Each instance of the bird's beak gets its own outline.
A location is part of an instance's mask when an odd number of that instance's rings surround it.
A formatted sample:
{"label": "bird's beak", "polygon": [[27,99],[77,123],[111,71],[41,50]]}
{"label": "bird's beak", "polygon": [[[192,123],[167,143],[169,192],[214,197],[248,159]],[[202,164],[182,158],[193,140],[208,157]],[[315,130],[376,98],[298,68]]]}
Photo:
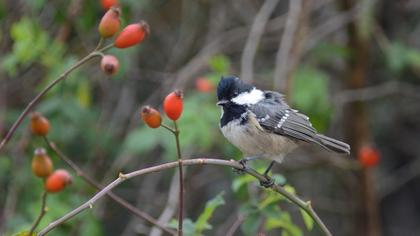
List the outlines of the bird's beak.
{"label": "bird's beak", "polygon": [[216,103],[218,106],[222,106],[229,102],[228,100],[221,100]]}

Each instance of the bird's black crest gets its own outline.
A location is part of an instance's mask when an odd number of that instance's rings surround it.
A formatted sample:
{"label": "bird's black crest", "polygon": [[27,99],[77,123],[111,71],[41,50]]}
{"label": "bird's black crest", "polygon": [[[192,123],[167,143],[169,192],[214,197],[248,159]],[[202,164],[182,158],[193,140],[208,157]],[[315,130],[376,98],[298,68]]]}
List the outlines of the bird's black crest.
{"label": "bird's black crest", "polygon": [[229,100],[239,94],[243,92],[249,91],[255,88],[251,85],[247,84],[242,81],[237,77],[233,76],[222,76],[221,80],[219,82],[217,89],[217,96],[219,101],[224,99]]}

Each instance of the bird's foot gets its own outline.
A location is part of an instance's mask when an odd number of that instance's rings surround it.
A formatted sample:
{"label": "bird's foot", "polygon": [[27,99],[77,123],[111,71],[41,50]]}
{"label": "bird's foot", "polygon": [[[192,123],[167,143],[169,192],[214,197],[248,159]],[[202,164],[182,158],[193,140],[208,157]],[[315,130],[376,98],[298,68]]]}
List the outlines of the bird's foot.
{"label": "bird's foot", "polygon": [[261,180],[260,183],[261,186],[266,188],[270,188],[275,184],[274,180],[271,177],[267,176],[263,176],[267,179],[265,180]]}
{"label": "bird's foot", "polygon": [[247,162],[253,160],[257,159],[259,157],[257,156],[253,156],[249,157],[245,157],[241,159],[238,161],[241,166],[242,164],[242,168],[233,168],[233,171],[238,174],[243,174],[248,167],[247,166]]}
{"label": "bird's foot", "polygon": [[243,160],[245,159],[242,159],[238,161],[241,166],[242,164],[242,168],[233,168],[234,173],[239,174],[237,175],[241,174],[245,174],[244,173],[247,168],[246,161]]}
{"label": "bird's foot", "polygon": [[266,188],[270,188],[275,184],[273,179],[268,175],[273,166],[275,162],[276,161],[272,161],[264,172],[263,175],[264,176],[266,180],[262,180],[260,181],[260,185]]}

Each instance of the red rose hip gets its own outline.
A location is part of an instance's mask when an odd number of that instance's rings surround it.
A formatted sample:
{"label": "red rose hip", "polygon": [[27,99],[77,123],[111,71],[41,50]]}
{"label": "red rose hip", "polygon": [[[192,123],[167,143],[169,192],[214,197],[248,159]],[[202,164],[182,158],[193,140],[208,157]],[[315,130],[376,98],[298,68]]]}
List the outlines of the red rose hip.
{"label": "red rose hip", "polygon": [[173,120],[174,121],[178,120],[182,113],[183,109],[183,94],[181,90],[175,90],[175,91],[169,94],[165,99],[163,105],[164,110],[169,119]]}
{"label": "red rose hip", "polygon": [[45,189],[47,192],[54,193],[59,192],[65,188],[68,185],[72,183],[72,178],[69,173],[65,170],[61,169],[59,169],[55,171],[46,179],[45,185]]}
{"label": "red rose hip", "polygon": [[150,30],[148,24],[144,21],[140,21],[139,23],[135,24],[131,24],[125,27],[115,40],[114,45],[118,48],[125,48],[133,46],[143,41],[146,36],[148,36]]}
{"label": "red rose hip", "polygon": [[380,154],[378,150],[376,148],[369,146],[365,146],[361,148],[358,153],[358,160],[361,165],[366,168],[370,168],[376,166],[379,162],[380,158]]}
{"label": "red rose hip", "polygon": [[50,127],[48,119],[44,117],[41,113],[37,112],[33,112],[30,116],[30,121],[31,129],[32,133],[36,135],[43,136],[47,135],[49,131],[49,127]]}
{"label": "red rose hip", "polygon": [[113,7],[107,11],[102,18],[99,25],[98,30],[102,38],[107,38],[111,37],[120,30],[120,17],[119,19],[120,14],[120,9],[116,7]]}
{"label": "red rose hip", "polygon": [[162,121],[160,113],[155,109],[149,106],[146,106],[142,108],[140,115],[144,122],[151,128],[156,128],[160,127]]}
{"label": "red rose hip", "polygon": [[32,159],[31,168],[32,166],[32,171],[34,175],[39,177],[44,178],[48,177],[53,171],[53,166],[52,162],[50,158],[46,153],[46,150],[43,148],[37,148],[34,153],[34,157]]}
{"label": "red rose hip", "polygon": [[118,4],[118,0],[101,0],[101,4],[103,8],[103,9],[107,10],[113,6],[117,5]]}

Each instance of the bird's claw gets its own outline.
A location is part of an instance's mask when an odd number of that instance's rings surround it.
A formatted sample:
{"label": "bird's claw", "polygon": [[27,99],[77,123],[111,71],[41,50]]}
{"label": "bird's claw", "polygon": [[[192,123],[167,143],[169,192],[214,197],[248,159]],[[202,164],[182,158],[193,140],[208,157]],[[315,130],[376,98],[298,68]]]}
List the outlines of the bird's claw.
{"label": "bird's claw", "polygon": [[244,158],[238,161],[238,162],[241,166],[242,164],[242,168],[233,168],[233,171],[237,174],[244,174],[245,170],[247,169],[247,165],[246,164],[248,161],[248,159]]}
{"label": "bird's claw", "polygon": [[263,176],[267,179],[266,180],[262,180],[260,181],[260,185],[266,188],[270,188],[275,184],[273,179],[268,176]]}

